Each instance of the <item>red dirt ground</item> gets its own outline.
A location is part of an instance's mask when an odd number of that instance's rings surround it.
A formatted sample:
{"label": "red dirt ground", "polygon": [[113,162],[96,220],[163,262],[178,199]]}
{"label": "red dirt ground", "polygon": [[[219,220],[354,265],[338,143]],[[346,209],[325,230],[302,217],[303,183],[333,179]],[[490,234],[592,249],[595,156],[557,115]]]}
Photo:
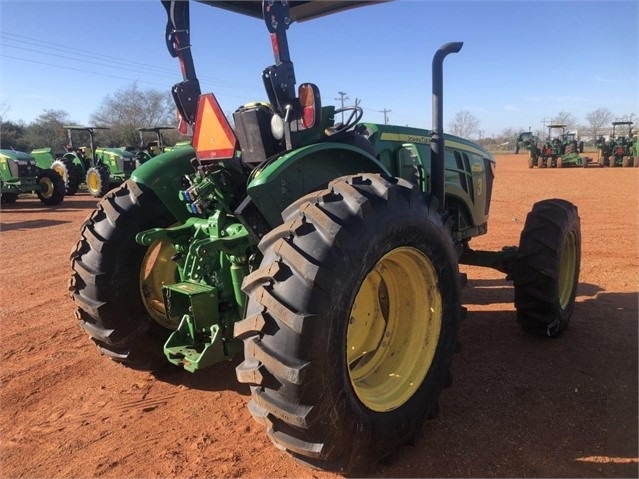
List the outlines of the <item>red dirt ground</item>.
{"label": "red dirt ground", "polygon": [[[478,268],[464,268],[470,279],[463,296],[469,312],[460,329],[463,350],[454,358],[454,384],[442,394],[440,416],[426,423],[422,440],[379,468],[375,477],[638,477],[637,423],[639,258],[638,239],[639,169],[528,169],[525,155],[499,155],[489,233],[473,241],[473,247],[496,250],[505,245],[516,245],[528,211],[536,200],[552,197],[567,198],[579,207],[583,235],[581,276],[574,316],[567,332],[557,340],[539,340],[522,333],[515,321],[512,286],[500,273]],[[234,362],[224,363],[194,375],[177,369],[161,377],[130,370],[103,357],[74,320],[74,305],[68,296],[69,254],[79,236],[80,224],[95,206],[95,200],[83,193],[52,209],[43,208],[36,198],[20,198],[16,204],[3,207],[0,217],[0,264],[2,269],[0,315],[0,476],[29,478],[106,477],[112,478],[263,477],[335,478],[340,476],[306,468],[272,446],[261,426],[253,421],[246,408],[249,388],[235,381]]]}

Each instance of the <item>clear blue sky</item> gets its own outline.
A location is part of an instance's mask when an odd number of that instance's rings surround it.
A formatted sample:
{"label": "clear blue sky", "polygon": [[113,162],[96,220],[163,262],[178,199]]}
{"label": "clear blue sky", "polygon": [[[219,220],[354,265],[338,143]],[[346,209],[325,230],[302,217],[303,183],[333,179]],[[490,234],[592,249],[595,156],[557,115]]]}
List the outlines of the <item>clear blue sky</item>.
{"label": "clear blue sky", "polygon": [[[399,1],[355,9],[291,26],[288,35],[298,83],[309,81],[319,85],[325,104],[338,104],[338,91],[346,92],[351,102],[360,98],[366,121],[383,122],[386,108],[390,123],[431,128],[431,56],[442,44],[452,41],[464,41],[461,53],[447,57],[444,66],[444,105],[446,126],[458,111],[467,110],[478,118],[486,137],[509,128],[538,130],[546,120],[565,110],[584,123],[587,113],[604,106],[618,116],[639,112],[638,69],[639,20],[638,1]],[[7,108],[6,119],[30,122],[46,109],[64,109],[77,123],[86,123],[105,97],[136,82],[141,89],[167,90],[182,78],[177,61],[169,56],[164,43],[165,11],[158,0],[116,1],[58,1],[0,0],[0,99]],[[261,70],[273,62],[269,38],[262,21],[191,2],[191,23],[193,52],[203,91],[214,91],[224,111],[230,112],[243,103],[267,99],[261,84]]]}

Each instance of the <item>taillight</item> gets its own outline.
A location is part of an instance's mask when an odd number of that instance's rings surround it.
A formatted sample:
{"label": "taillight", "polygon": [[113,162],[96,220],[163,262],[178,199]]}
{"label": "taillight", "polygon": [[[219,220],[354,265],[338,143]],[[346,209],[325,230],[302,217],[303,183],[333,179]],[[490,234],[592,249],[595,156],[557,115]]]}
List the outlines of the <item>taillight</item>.
{"label": "taillight", "polygon": [[311,128],[319,122],[320,118],[320,107],[321,109],[319,91],[315,85],[309,83],[305,83],[299,86],[298,92],[299,100],[302,113],[302,118],[301,116],[302,123],[305,128]]}
{"label": "taillight", "polygon": [[315,114],[315,109],[314,105],[310,105],[312,106],[305,106],[303,109],[302,122],[305,128],[310,128],[314,126]]}
{"label": "taillight", "polygon": [[299,90],[299,95],[300,105],[302,109],[302,122],[305,128],[312,128],[315,124],[315,97],[311,89],[308,85],[302,85]]}

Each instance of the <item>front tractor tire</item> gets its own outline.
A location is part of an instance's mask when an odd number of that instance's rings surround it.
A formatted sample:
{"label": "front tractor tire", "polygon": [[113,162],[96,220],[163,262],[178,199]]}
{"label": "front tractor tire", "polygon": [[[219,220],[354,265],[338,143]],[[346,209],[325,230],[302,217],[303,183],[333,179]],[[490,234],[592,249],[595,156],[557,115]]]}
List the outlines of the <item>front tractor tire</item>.
{"label": "front tractor tire", "polygon": [[38,188],[35,192],[42,203],[48,206],[55,206],[60,204],[64,201],[65,191],[64,181],[60,175],[51,169],[45,169],[38,175],[37,182]]}
{"label": "front tractor tire", "polygon": [[171,226],[176,221],[153,192],[131,180],[127,181],[99,201],[97,207],[83,225],[80,239],[71,255],[73,273],[70,282],[70,293],[77,307],[76,317],[102,353],[135,369],[156,370],[168,363],[163,354],[163,344],[178,324],[171,324],[165,319],[162,295],[162,284],[175,282],[176,267],[171,258],[176,252],[168,241],[158,241],[148,247],[137,244],[135,238],[137,233],[151,228]]}
{"label": "front tractor tire", "polygon": [[525,331],[538,335],[550,337],[558,337],[564,332],[568,325],[573,312],[580,270],[581,246],[580,220],[577,209],[572,203],[559,199],[550,199],[537,202],[528,215],[521,234],[519,248],[513,271],[515,302],[518,322]]}
{"label": "front tractor tire", "polygon": [[110,175],[107,167],[101,164],[96,164],[96,165],[88,169],[86,175],[86,183],[88,192],[93,196],[97,198],[103,197],[110,189]]}
{"label": "front tractor tire", "polygon": [[436,414],[440,392],[450,382],[450,367],[456,341],[458,321],[461,315],[459,270],[450,232],[450,223],[439,213],[436,199],[423,196],[410,182],[371,174],[334,179],[325,190],[302,197],[283,212],[284,224],[265,235],[259,246],[264,256],[259,268],[246,278],[242,287],[248,296],[246,318],[235,325],[235,334],[244,341],[245,359],[237,368],[238,381],[252,384],[249,409],[257,422],[265,425],[272,442],[309,466],[354,475],[366,475],[379,460],[391,455],[418,435],[426,418]]}
{"label": "front tractor tire", "polygon": [[51,168],[59,174],[63,179],[65,186],[65,192],[66,196],[72,196],[76,194],[79,188],[81,181],[81,173],[78,166],[74,164],[72,160],[68,158],[63,158],[56,160],[51,164]]}

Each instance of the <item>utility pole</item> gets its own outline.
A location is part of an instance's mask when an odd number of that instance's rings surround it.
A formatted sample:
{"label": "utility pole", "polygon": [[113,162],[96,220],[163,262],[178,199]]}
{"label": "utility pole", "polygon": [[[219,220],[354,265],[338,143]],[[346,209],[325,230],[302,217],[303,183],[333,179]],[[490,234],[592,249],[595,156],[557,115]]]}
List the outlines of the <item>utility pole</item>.
{"label": "utility pole", "polygon": [[543,125],[542,133],[543,131],[544,135],[546,131],[546,124],[552,122],[552,119],[546,119],[545,116],[541,122]]}
{"label": "utility pole", "polygon": [[[337,100],[341,102],[341,107],[343,110],[345,100],[349,100],[350,98],[348,97],[346,92],[338,91],[339,98],[335,98],[335,100]],[[342,124],[344,120],[344,112],[341,113],[342,119],[341,117]]]}
{"label": "utility pole", "polygon": [[388,109],[384,109],[380,111],[378,111],[384,114],[384,124],[388,124],[387,112],[388,113],[392,111],[393,110]]}

